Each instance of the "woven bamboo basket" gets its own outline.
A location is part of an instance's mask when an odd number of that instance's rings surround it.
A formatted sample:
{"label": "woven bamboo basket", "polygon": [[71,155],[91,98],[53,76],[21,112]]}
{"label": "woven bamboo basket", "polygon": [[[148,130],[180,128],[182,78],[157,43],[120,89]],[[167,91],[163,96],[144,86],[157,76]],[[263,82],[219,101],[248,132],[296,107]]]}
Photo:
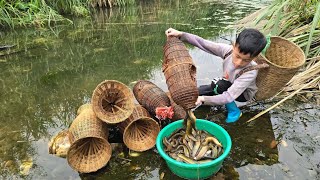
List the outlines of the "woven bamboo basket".
{"label": "woven bamboo basket", "polygon": [[180,120],[186,118],[187,113],[185,109],[183,109],[183,107],[175,103],[172,98],[169,92],[166,93],[170,100],[171,105],[173,108],[174,114],[172,119],[170,120],[175,121]]}
{"label": "woven bamboo basket", "polygon": [[131,90],[127,86],[120,82],[113,80],[106,80],[99,84],[95,89],[92,96],[92,101],[93,109],[96,114],[98,118],[107,123],[113,124],[121,122],[128,118],[131,114],[133,110],[134,106],[134,98]]}
{"label": "woven bamboo basket", "polygon": [[304,53],[300,47],[293,43],[283,38],[274,36],[275,37],[271,37],[271,42],[270,47],[266,50],[266,56],[260,55],[256,62],[259,64],[265,63],[269,65],[269,68],[264,68],[259,70],[257,81],[258,92],[256,94],[256,100],[262,100],[267,99],[277,94],[291,79],[299,69],[299,68],[303,66],[305,62],[305,57]]}
{"label": "woven bamboo basket", "polygon": [[147,110],[141,106],[140,105],[136,105],[131,115],[126,121],[119,123],[118,127],[119,125],[120,130],[123,134],[123,139],[124,143],[128,148],[132,150],[141,152],[150,149],[155,145],[157,136],[160,130],[160,126],[159,125],[156,121],[151,118]]}
{"label": "woven bamboo basket", "polygon": [[167,38],[167,41],[164,47],[164,60],[162,66],[162,70],[165,76],[167,85],[174,102],[181,106],[185,109],[190,109],[195,107],[195,103],[197,99],[198,95],[198,91],[196,81],[196,68],[188,51],[186,47],[182,41],[175,37]]}
{"label": "woven bamboo basket", "polygon": [[91,106],[87,106],[87,108],[82,109],[81,113],[78,115],[71,125],[69,129],[69,138],[71,145],[68,151],[67,156],[67,160],[69,165],[75,170],[82,173],[87,173],[94,172],[105,166],[111,158],[112,149],[108,141],[108,129],[105,123],[98,119],[93,111]]}
{"label": "woven bamboo basket", "polygon": [[84,109],[91,108],[92,108],[92,104],[88,103],[86,104],[84,104],[79,107],[77,111],[77,117]]}
{"label": "woven bamboo basket", "polygon": [[136,99],[139,103],[141,105],[148,110],[151,114],[155,116],[156,114],[156,108],[159,107],[170,106],[170,101],[165,92],[160,88],[153,83],[149,81],[144,80],[140,80],[134,85],[133,89],[133,93]]}
{"label": "woven bamboo basket", "polygon": [[185,110],[182,106],[179,105],[174,102],[170,105],[173,107],[174,113],[174,114],[171,120],[173,121],[182,120],[180,119],[185,119],[187,114]]}

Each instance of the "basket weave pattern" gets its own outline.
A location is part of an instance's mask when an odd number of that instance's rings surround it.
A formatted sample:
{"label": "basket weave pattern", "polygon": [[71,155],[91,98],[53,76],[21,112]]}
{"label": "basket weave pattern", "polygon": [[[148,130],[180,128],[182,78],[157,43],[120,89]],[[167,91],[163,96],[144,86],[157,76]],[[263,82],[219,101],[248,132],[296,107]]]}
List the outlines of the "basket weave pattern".
{"label": "basket weave pattern", "polygon": [[162,70],[165,76],[167,85],[171,95],[174,101],[179,105],[180,105],[185,109],[190,109],[195,107],[195,103],[197,99],[198,95],[198,91],[195,77],[196,75],[196,68],[188,51],[184,44],[177,38],[173,37],[168,39],[164,48],[164,60],[162,66]]}
{"label": "basket weave pattern", "polygon": [[130,149],[136,151],[145,151],[152,148],[155,145],[157,136],[160,130],[160,127],[156,121],[151,118],[147,110],[138,104],[137,107],[136,105],[132,114],[126,121],[122,122],[118,125],[120,129],[123,133],[123,140],[125,145]]}
{"label": "basket weave pattern", "polygon": [[91,105],[86,108],[81,110],[81,112],[73,122],[69,129],[69,138],[71,145],[68,151],[67,160],[70,166],[74,169],[82,173],[94,172],[101,168],[107,164],[111,157],[112,151],[111,147],[108,141],[108,130],[106,124],[98,119],[93,111]]}
{"label": "basket weave pattern", "polygon": [[89,104],[84,104],[79,107],[77,111],[77,117],[84,109],[91,108],[92,108],[92,104],[91,104],[87,103]]}
{"label": "basket weave pattern", "polygon": [[187,113],[183,107],[175,103],[172,98],[169,92],[166,93],[170,100],[171,105],[173,108],[174,114],[171,120],[174,121],[180,120],[186,118],[187,114]]}
{"label": "basket weave pattern", "polygon": [[136,99],[139,103],[141,105],[149,111],[152,115],[156,115],[156,108],[159,107],[170,106],[170,101],[165,92],[160,88],[153,83],[149,81],[144,80],[140,80],[134,85],[133,89],[133,93]]}
{"label": "basket weave pattern", "polygon": [[132,112],[134,107],[133,96],[132,92],[127,86],[120,82],[113,80],[106,80],[98,85],[95,89],[92,96],[92,101],[93,109],[96,114],[98,118],[107,123],[113,124],[121,122],[128,118]]}
{"label": "basket weave pattern", "polygon": [[265,57],[261,55],[258,57],[257,62],[258,64],[265,63],[269,64],[269,68],[260,69],[258,75],[256,83],[258,88],[258,92],[256,94],[256,100],[263,100],[269,98],[273,96],[286,85],[295,74],[298,70],[305,62],[305,56],[303,52],[300,47],[289,41],[283,38],[279,37],[271,37],[271,43],[269,48],[267,49]]}

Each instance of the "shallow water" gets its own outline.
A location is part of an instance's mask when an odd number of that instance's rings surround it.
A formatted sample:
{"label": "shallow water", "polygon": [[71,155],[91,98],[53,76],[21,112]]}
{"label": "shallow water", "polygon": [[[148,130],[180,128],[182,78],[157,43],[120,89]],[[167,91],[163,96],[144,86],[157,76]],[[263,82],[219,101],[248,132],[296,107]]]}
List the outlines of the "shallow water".
{"label": "shallow water", "polygon": [[[1,178],[45,179],[159,179],[162,175],[164,179],[178,179],[167,168],[155,149],[143,153],[138,157],[130,157],[126,149],[122,159],[115,153],[106,167],[95,173],[89,174],[80,174],[70,168],[66,160],[48,154],[48,143],[51,137],[63,129],[67,128],[75,117],[77,108],[84,103],[89,102],[94,88],[104,79],[113,79],[123,82],[131,88],[138,79],[150,80],[167,92],[165,80],[161,71],[162,49],[165,39],[164,31],[170,27],[197,34],[208,39],[229,43],[220,36],[234,41],[234,31],[226,26],[268,2],[255,0],[252,7],[252,1],[237,1],[203,1],[203,3],[193,3],[182,1],[150,1],[128,8],[96,13],[91,19],[75,19],[72,26],[57,26],[50,30],[19,30],[12,32],[1,32],[1,44],[16,44],[17,53],[0,57],[0,115],[1,119],[0,144]],[[230,156],[226,159],[221,173],[225,174],[227,179],[314,179],[319,177],[319,122],[319,108],[311,99],[309,103],[292,101],[260,118],[253,124],[248,125],[243,122],[265,107],[255,106],[243,110],[244,114],[239,123],[229,125],[223,124],[224,113],[216,113],[207,107],[201,107],[195,113],[198,118],[211,120],[223,126],[232,137],[233,147]],[[191,55],[197,67],[198,85],[209,83],[211,78],[221,75],[221,60],[189,46]],[[34,162],[26,176],[21,175],[20,165],[26,161]],[[268,148],[272,140],[282,140],[287,143],[281,143],[274,149]],[[307,111],[303,106],[308,106]]]}

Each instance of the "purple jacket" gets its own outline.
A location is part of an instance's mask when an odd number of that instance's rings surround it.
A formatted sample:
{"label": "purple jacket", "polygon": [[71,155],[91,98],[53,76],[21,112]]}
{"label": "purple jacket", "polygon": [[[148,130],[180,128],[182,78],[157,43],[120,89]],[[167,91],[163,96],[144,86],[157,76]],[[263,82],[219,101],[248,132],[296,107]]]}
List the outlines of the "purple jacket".
{"label": "purple jacket", "polygon": [[[228,55],[225,60],[224,58],[223,64],[223,69],[224,77],[232,83],[228,90],[219,95],[211,96],[204,96],[205,104],[214,105],[223,105],[229,103],[233,101],[243,93],[245,98],[249,101],[253,99],[257,90],[256,79],[258,72],[257,70],[254,70],[246,72],[236,79],[235,80],[235,76],[243,69],[249,66],[256,65],[255,61],[251,61],[246,67],[236,69],[232,62],[232,55]],[[232,46],[227,44],[217,43],[207,40],[195,35],[188,33],[184,32],[181,37],[181,40],[193,45],[203,50],[204,51],[219,57],[223,58],[226,54],[232,50]]]}

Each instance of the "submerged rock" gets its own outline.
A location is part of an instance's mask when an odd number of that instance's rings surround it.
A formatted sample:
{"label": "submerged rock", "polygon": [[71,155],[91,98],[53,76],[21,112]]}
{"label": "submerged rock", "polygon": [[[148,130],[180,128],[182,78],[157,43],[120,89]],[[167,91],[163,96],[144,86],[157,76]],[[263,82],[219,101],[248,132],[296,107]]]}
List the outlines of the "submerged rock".
{"label": "submerged rock", "polygon": [[68,130],[64,130],[60,132],[50,140],[49,145],[48,143],[49,149],[49,154],[52,154],[59,157],[65,158],[67,156],[67,152],[70,147],[70,142],[68,136]]}
{"label": "submerged rock", "polygon": [[24,176],[25,176],[29,175],[30,171],[30,169],[31,169],[33,165],[33,161],[32,158],[28,158],[28,159],[22,161],[22,165],[21,163],[19,170],[20,168],[20,172],[19,173]]}

